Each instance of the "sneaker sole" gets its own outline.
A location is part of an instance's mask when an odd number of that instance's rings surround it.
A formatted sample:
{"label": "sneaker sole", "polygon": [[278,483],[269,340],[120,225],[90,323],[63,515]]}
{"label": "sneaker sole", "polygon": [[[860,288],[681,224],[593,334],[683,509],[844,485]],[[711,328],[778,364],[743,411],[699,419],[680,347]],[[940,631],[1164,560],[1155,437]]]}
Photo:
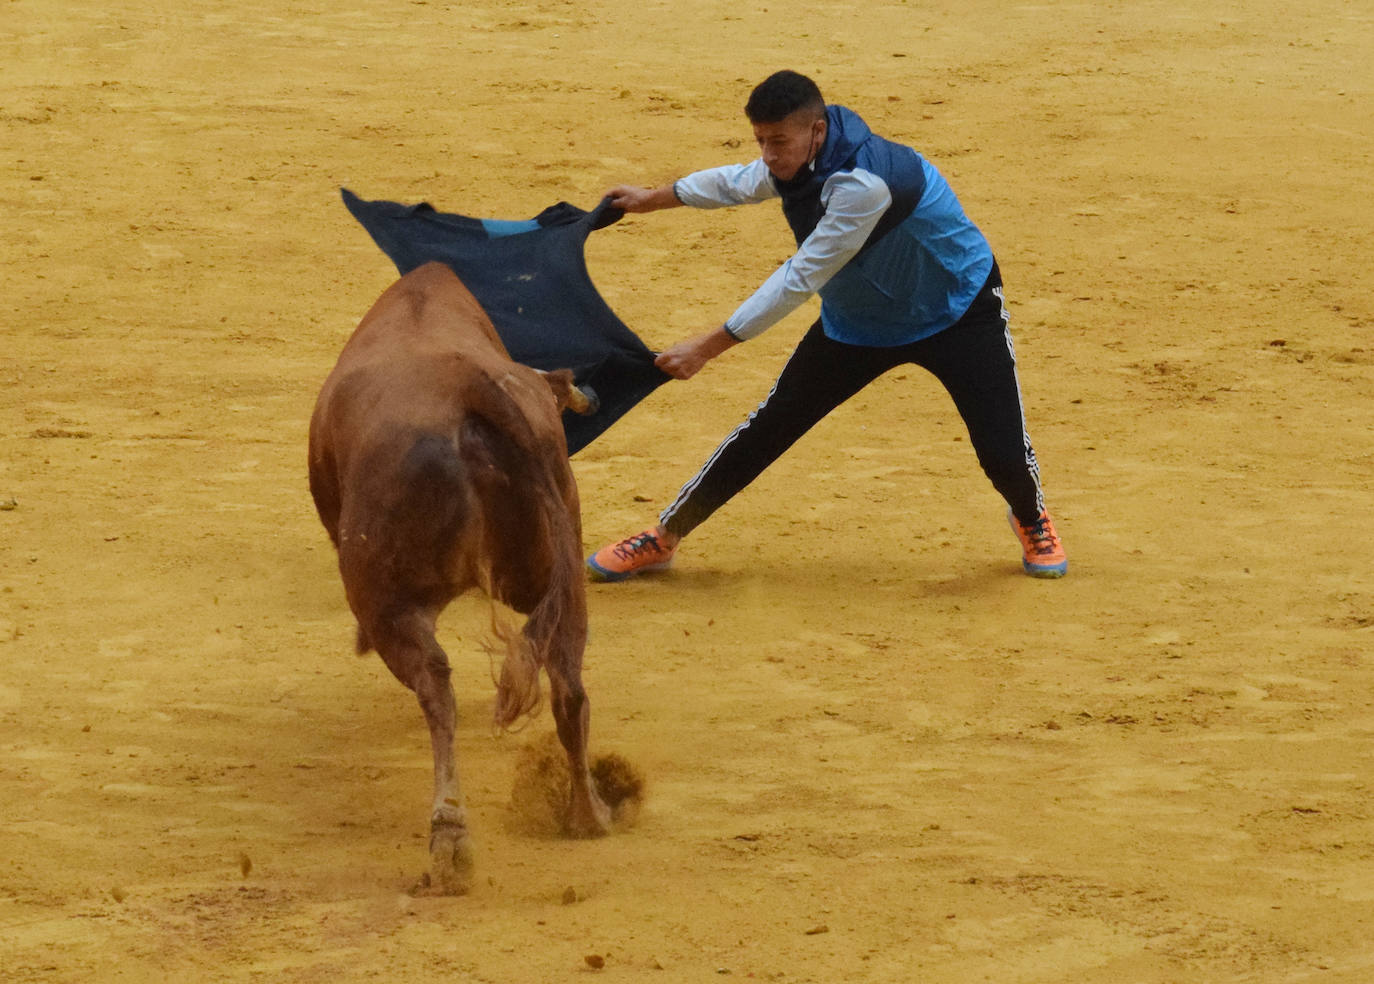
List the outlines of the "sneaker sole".
{"label": "sneaker sole", "polygon": [[1067,561],[1059,565],[1051,566],[1039,566],[1028,563],[1023,560],[1023,569],[1028,576],[1045,579],[1055,579],[1064,577],[1067,572]]}
{"label": "sneaker sole", "polygon": [[608,570],[595,563],[594,555],[586,559],[586,564],[591,580],[601,583],[612,583],[622,581],[638,575],[650,572],[665,570],[671,566],[672,560],[650,565],[643,566],[630,571],[618,572]]}

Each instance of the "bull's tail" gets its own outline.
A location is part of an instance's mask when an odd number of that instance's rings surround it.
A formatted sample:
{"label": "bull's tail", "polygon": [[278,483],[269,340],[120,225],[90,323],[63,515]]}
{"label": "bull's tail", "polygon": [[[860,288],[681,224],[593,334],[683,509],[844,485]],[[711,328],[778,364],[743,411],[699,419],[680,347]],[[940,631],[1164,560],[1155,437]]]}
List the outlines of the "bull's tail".
{"label": "bull's tail", "polygon": [[536,714],[541,701],[539,672],[544,667],[561,675],[571,660],[579,665],[586,632],[585,603],[583,599],[580,536],[577,517],[564,507],[564,494],[552,465],[545,460],[536,460],[518,480],[526,485],[530,503],[537,504],[528,518],[536,536],[548,552],[543,591],[528,611],[524,628],[517,632],[498,615],[493,603],[492,630],[506,652],[498,672],[493,665],[493,678],[497,691],[494,707],[494,725],[508,731],[521,716]]}
{"label": "bull's tail", "polygon": [[[558,448],[558,458],[550,459],[547,446],[533,451],[522,445],[532,437],[529,431],[512,436],[511,429],[475,413],[465,422],[459,445],[475,482],[486,487],[482,499],[503,503],[505,521],[520,527],[519,541],[529,540],[529,559],[542,558],[544,564],[536,577],[543,589],[535,596],[507,570],[487,569],[497,580],[484,586],[492,600],[491,629],[497,644],[489,647],[496,698],[493,711],[494,726],[509,731],[521,717],[536,713],[542,701],[540,669],[551,666],[560,671],[571,657],[580,662],[586,631],[585,602],[581,593],[580,531],[576,514],[566,507],[566,491],[558,471],[566,452]],[[517,542],[494,540],[504,532],[489,526],[484,545],[488,562],[500,554],[513,563],[512,551],[521,552]],[[498,601],[525,613],[528,619],[520,631],[513,628],[498,608]],[[504,402],[498,398],[483,404],[484,411]]]}
{"label": "bull's tail", "polygon": [[[544,592],[528,616],[525,626],[519,634],[505,637],[507,655],[496,678],[497,696],[494,708],[494,721],[498,728],[507,729],[523,714],[535,714],[540,702],[539,670],[543,667],[564,677],[573,662],[579,667],[586,634],[585,604],[582,600],[582,572],[580,552],[580,533],[573,518],[562,508],[553,508],[546,514],[550,529],[545,530],[550,544],[568,545],[565,549],[553,548]],[[561,503],[557,488],[550,482],[548,501]]]}

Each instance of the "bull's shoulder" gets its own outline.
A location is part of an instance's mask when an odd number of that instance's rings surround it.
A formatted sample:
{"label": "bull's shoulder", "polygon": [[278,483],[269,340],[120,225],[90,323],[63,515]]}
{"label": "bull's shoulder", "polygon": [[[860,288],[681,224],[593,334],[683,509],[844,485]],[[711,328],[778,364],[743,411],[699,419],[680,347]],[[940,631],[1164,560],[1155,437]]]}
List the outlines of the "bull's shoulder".
{"label": "bull's shoulder", "polygon": [[452,268],[439,261],[430,261],[403,275],[383,294],[382,299],[393,292],[409,299],[411,304],[423,304],[433,300],[467,312],[480,312],[483,319],[487,318],[478,301]]}
{"label": "bull's shoulder", "polygon": [[349,347],[362,348],[378,345],[399,346],[430,350],[488,350],[508,359],[508,353],[489,317],[476,298],[451,268],[441,262],[429,262],[402,276],[381,295],[364,317],[349,342]]}

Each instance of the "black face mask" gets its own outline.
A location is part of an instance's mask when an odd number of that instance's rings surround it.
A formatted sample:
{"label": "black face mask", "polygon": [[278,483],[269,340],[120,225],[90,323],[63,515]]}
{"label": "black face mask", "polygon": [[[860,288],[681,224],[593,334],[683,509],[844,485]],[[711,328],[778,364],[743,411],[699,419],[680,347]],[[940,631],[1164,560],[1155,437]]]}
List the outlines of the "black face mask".
{"label": "black face mask", "polygon": [[790,179],[785,181],[773,176],[773,182],[784,195],[791,191],[803,189],[814,176],[817,162],[825,143],[825,136],[813,136],[807,160]]}

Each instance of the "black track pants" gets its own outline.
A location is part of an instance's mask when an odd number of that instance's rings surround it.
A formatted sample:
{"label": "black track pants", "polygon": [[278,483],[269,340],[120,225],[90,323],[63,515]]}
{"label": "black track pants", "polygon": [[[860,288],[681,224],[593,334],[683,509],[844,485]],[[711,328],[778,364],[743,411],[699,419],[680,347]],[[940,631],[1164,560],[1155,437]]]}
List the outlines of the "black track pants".
{"label": "black track pants", "polygon": [[819,320],[803,338],[761,405],[725,439],[659,518],[670,532],[684,537],[754,479],[822,418],[885,372],[903,364],[916,364],[935,375],[952,397],[984,472],[1021,522],[1033,521],[1043,507],[1038,468],[1025,424],[1012,341],[1008,328],[999,273],[995,265],[989,279],[964,316],[954,325],[924,340],[888,348],[849,345],[825,337]]}

